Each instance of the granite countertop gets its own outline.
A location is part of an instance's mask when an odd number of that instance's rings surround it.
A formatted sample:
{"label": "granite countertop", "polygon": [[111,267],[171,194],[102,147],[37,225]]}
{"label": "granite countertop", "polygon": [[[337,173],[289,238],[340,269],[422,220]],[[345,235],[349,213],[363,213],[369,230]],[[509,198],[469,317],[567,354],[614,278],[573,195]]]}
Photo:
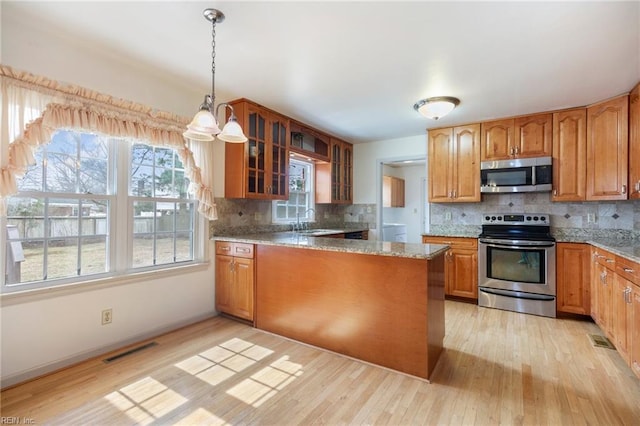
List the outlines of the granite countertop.
{"label": "granite countertop", "polygon": [[633,261],[640,263],[640,241],[636,240],[605,239],[594,239],[594,240],[585,241],[593,246],[606,250],[612,253]]}
{"label": "granite countertop", "polygon": [[274,233],[262,233],[227,236],[214,236],[212,240],[250,243],[254,244],[273,245],[319,250],[378,255],[383,256],[400,257],[420,259],[431,259],[445,253],[449,246],[445,245],[374,241],[314,237],[292,232],[278,232]]}

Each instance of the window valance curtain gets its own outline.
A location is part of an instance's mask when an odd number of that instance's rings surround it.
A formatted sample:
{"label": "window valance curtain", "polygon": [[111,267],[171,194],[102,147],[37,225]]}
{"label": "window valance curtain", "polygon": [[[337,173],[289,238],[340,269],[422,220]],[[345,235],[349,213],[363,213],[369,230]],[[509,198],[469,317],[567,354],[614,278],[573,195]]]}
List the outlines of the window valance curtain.
{"label": "window valance curtain", "polygon": [[191,182],[190,190],[199,201],[199,212],[212,221],[218,219],[213,193],[212,143],[188,141],[181,135],[189,119],[76,86],[68,85],[24,72],[20,72],[0,64],[0,80],[1,90],[0,113],[1,126],[0,141],[0,214],[5,215],[4,198],[16,193],[16,177],[22,175],[28,166],[35,163],[33,152],[38,146],[48,143],[55,132],[60,129],[73,129],[117,137],[143,140],[150,145],[168,147],[176,150],[184,165],[186,174]]}

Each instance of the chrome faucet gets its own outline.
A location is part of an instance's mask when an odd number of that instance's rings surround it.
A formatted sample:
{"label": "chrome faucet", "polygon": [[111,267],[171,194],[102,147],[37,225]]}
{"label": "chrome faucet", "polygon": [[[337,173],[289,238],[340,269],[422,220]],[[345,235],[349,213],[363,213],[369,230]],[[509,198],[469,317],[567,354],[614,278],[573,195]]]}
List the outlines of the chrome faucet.
{"label": "chrome faucet", "polygon": [[[302,223],[300,221],[300,215],[298,211],[296,214],[296,222],[292,223],[293,231],[299,231],[305,229],[309,229],[309,222],[308,220]],[[306,215],[309,211],[313,211],[315,214],[315,209],[311,208],[308,208],[304,213],[306,217]]]}

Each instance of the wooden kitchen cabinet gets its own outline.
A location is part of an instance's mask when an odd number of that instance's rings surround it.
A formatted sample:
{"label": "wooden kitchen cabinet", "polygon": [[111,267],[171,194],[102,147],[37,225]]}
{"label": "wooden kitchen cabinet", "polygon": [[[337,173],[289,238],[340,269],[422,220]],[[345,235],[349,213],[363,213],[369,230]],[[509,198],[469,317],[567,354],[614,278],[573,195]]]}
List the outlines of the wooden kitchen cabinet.
{"label": "wooden kitchen cabinet", "polygon": [[320,163],[316,164],[316,203],[349,204],[353,203],[353,146],[349,143],[335,138],[331,138],[330,153],[330,163]]}
{"label": "wooden kitchen cabinet", "polygon": [[628,106],[629,96],[625,95],[587,107],[587,175],[586,200],[624,200],[628,198]]}
{"label": "wooden kitchen cabinet", "polygon": [[485,122],[481,124],[481,161],[491,161],[511,159],[514,151],[514,128],[515,124],[513,118]]}
{"label": "wooden kitchen cabinet", "polygon": [[640,281],[638,281],[636,285],[632,288],[632,319],[630,331],[631,335],[630,362],[630,366],[635,375],[640,379]]}
{"label": "wooden kitchen cabinet", "polygon": [[254,260],[254,246],[250,244],[218,241],[216,245],[215,285],[216,289],[216,310],[252,322],[254,318],[254,285],[255,281]]}
{"label": "wooden kitchen cabinet", "polygon": [[553,122],[551,113],[544,113],[514,118],[514,152],[513,156],[517,158],[552,156],[552,146]]}
{"label": "wooden kitchen cabinet", "polygon": [[591,314],[590,278],[591,256],[591,250],[589,244],[573,243],[557,243],[556,248],[556,279],[557,301],[557,312],[587,315]]}
{"label": "wooden kitchen cabinet", "polygon": [[612,306],[613,310],[612,315],[612,325],[613,343],[624,360],[629,364],[630,360],[629,350],[630,351],[632,334],[630,329],[632,326],[633,317],[632,294],[633,283],[619,274],[615,274],[614,285],[612,291]]}
{"label": "wooden kitchen cabinet", "polygon": [[552,176],[553,180],[552,191],[552,201],[584,201],[586,194],[586,132],[587,112],[585,107],[553,113],[553,137]]}
{"label": "wooden kitchen cabinet", "polygon": [[245,198],[275,200],[288,198],[289,141],[289,119],[255,103],[245,99],[240,99],[230,103],[233,108],[239,123],[248,139],[247,143],[225,143],[225,198]]}
{"label": "wooden kitchen cabinet", "polygon": [[422,242],[426,244],[445,244],[451,246],[445,255],[445,295],[469,299],[478,299],[478,251],[476,238],[448,237],[423,236]]}
{"label": "wooden kitchen cabinet", "polygon": [[405,207],[405,180],[394,176],[385,175],[383,178],[383,207]]}
{"label": "wooden kitchen cabinet", "polygon": [[429,202],[481,202],[480,183],[480,124],[473,124],[465,126],[429,130],[428,154],[429,192]]}
{"label": "wooden kitchen cabinet", "polygon": [[481,161],[507,160],[517,158],[552,156],[552,114],[548,113],[531,115],[482,123]]}
{"label": "wooden kitchen cabinet", "polygon": [[640,83],[631,91],[629,98],[629,199],[640,199]]}
{"label": "wooden kitchen cabinet", "polygon": [[591,291],[596,291],[596,304],[597,302],[596,317],[591,316],[607,337],[613,342],[613,289],[615,282],[615,255],[597,248],[594,252],[595,272],[592,278],[592,287]]}

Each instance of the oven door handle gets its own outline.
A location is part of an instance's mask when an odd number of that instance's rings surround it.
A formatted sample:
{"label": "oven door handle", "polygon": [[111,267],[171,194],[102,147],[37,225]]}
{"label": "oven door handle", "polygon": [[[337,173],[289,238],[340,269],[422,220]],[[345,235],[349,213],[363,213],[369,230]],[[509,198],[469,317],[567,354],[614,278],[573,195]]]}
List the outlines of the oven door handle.
{"label": "oven door handle", "polygon": [[481,239],[478,241],[486,246],[501,248],[509,248],[520,249],[536,247],[544,248],[548,248],[555,247],[555,243],[546,241],[533,241],[515,240],[511,242],[504,242],[509,240],[491,239]]}
{"label": "oven door handle", "polygon": [[524,299],[541,300],[548,301],[556,299],[554,296],[538,294],[529,293],[516,291],[511,291],[489,288],[480,287],[479,290],[485,293],[503,296]]}

